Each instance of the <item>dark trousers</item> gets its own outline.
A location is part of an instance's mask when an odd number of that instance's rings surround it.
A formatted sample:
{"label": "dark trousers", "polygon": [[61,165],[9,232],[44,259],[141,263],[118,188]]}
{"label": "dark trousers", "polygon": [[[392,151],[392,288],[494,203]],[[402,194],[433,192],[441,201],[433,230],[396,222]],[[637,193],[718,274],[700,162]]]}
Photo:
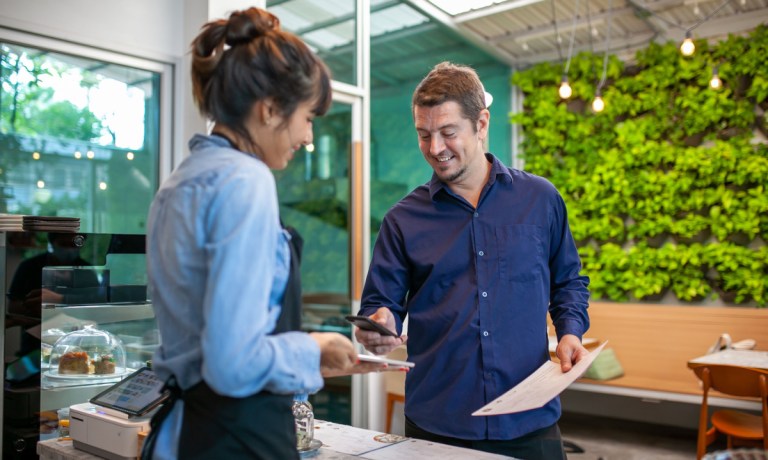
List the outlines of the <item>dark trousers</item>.
{"label": "dark trousers", "polygon": [[233,398],[221,396],[212,391],[208,385],[203,382],[184,393],[184,415],[178,447],[178,457],[185,460],[194,459],[298,459],[299,455],[296,447],[295,424],[291,408],[293,399],[291,395],[277,395],[264,392],[244,398]]}
{"label": "dark trousers", "polygon": [[438,435],[422,429],[406,417],[405,424],[405,435],[409,437],[497,454],[504,455],[526,460],[563,460],[567,458],[563,447],[561,435],[557,423],[512,440],[466,440]]}

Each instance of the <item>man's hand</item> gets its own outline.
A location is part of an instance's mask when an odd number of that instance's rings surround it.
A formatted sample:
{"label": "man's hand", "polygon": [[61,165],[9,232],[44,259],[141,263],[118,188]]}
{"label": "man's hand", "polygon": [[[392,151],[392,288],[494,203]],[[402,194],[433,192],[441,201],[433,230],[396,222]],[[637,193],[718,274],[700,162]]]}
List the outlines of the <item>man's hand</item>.
{"label": "man's hand", "polygon": [[562,336],[558,344],[556,351],[556,355],[560,361],[562,372],[567,372],[577,363],[583,358],[589,354],[588,350],[582,346],[580,339],[576,336],[571,334],[567,334]]}
{"label": "man's hand", "polygon": [[[378,355],[383,355],[388,353],[399,346],[407,342],[407,336],[394,337],[390,336],[386,336],[374,331],[369,331],[358,328],[355,328],[355,338],[369,351]],[[380,307],[370,318],[390,330],[396,331],[395,319],[391,311],[385,307]]]}

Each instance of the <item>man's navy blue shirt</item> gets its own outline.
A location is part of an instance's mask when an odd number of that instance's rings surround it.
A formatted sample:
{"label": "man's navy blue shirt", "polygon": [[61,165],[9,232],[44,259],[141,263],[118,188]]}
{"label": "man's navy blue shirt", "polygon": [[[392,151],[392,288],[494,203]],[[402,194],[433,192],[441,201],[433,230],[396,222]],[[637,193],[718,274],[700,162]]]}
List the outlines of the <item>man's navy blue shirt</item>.
{"label": "man's navy blue shirt", "polygon": [[454,193],[434,175],[429,183],[418,187],[389,210],[382,223],[362,296],[361,314],[371,315],[382,305],[392,309],[400,332],[403,320],[408,314],[408,359],[416,365],[407,375],[405,415],[421,428],[439,435],[472,440],[510,440],[555,423],[560,415],[560,403],[557,397],[542,408],[515,414],[474,418],[471,413],[503,394],[549,360],[546,314],[550,313],[558,338],[567,333],[582,337],[588,328],[588,277],[580,275],[581,263],[569,226],[564,202],[552,183],[540,177],[507,167],[491,154],[486,155],[493,168],[476,208]]}

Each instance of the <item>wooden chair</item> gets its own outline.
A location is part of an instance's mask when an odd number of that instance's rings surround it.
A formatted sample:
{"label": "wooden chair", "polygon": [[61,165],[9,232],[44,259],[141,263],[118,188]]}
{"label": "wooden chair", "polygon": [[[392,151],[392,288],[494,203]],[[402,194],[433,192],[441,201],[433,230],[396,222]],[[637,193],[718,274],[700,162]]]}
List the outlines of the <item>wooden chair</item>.
{"label": "wooden chair", "polygon": [[[733,449],[734,441],[746,445],[761,445],[764,449],[768,450],[768,370],[743,367],[739,366],[708,364],[694,367],[693,370],[703,383],[703,397],[701,407],[698,433],[697,450],[697,459],[701,459],[706,452],[706,448],[715,440],[718,432],[727,435],[727,449]],[[729,395],[744,397],[760,397],[762,406],[762,417],[737,410],[723,410],[715,411],[711,417],[712,428],[708,428],[708,397],[710,389]]]}

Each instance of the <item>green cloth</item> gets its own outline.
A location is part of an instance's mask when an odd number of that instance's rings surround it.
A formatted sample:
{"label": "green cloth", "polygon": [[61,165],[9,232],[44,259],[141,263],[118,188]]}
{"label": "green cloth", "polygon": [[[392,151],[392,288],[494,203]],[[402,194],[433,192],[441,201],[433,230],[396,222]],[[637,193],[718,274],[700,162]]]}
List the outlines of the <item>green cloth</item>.
{"label": "green cloth", "polygon": [[623,376],[624,372],[622,367],[617,358],[612,348],[607,348],[602,350],[584,374],[583,377],[586,378],[598,380],[609,380]]}

